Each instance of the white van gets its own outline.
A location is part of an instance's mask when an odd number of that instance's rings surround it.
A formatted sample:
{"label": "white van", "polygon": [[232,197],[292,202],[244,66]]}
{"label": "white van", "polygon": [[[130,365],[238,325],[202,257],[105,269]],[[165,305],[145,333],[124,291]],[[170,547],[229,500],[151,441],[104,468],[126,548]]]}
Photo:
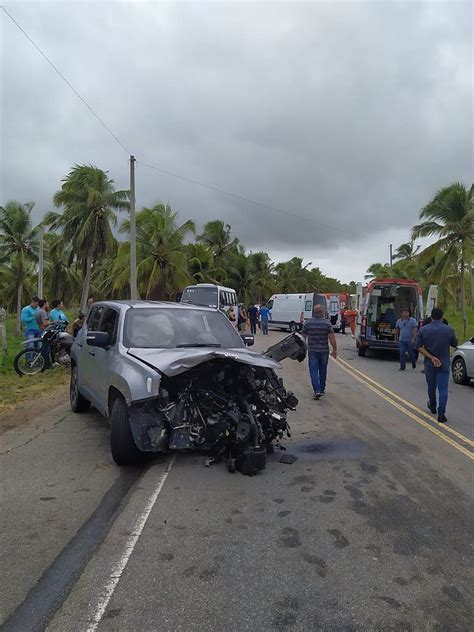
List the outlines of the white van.
{"label": "white van", "polygon": [[237,326],[238,308],[236,291],[232,288],[211,284],[202,283],[188,286],[184,290],[181,297],[180,302],[185,303],[204,306],[218,309],[222,308],[227,313],[232,324]]}
{"label": "white van", "polygon": [[287,329],[292,332],[301,330],[305,320],[312,317],[314,306],[321,303],[324,307],[327,313],[327,301],[324,296],[316,293],[302,293],[298,294],[274,294],[266,304],[271,313],[270,327],[282,329]]}

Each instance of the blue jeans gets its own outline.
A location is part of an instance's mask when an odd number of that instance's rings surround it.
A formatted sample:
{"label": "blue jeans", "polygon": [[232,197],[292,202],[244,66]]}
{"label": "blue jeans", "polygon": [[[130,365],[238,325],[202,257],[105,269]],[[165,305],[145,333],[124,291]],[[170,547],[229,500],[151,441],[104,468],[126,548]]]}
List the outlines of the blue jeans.
{"label": "blue jeans", "polygon": [[406,364],[406,354],[408,353],[410,360],[412,363],[416,362],[414,349],[412,341],[405,341],[399,340],[400,364],[400,368],[405,370]]}
{"label": "blue jeans", "polygon": [[310,351],[308,353],[309,370],[313,389],[315,393],[324,393],[326,386],[327,369],[329,358],[329,351],[325,352]]}
{"label": "blue jeans", "polygon": [[448,396],[449,369],[438,368],[431,366],[425,364],[424,368],[426,381],[427,381],[429,402],[431,407],[436,408],[437,404],[436,390],[438,389],[439,396],[438,413],[440,415],[445,415]]}
{"label": "blue jeans", "polygon": [[[25,332],[25,337],[27,341],[39,337],[41,334],[40,330],[32,329],[27,329]],[[38,351],[40,347],[40,342],[34,343],[27,343],[26,348],[30,350]],[[29,361],[32,360],[32,354],[27,354],[27,358]]]}
{"label": "blue jeans", "polygon": [[268,320],[266,320],[262,318],[261,320],[261,324],[262,334],[264,335],[268,335]]}

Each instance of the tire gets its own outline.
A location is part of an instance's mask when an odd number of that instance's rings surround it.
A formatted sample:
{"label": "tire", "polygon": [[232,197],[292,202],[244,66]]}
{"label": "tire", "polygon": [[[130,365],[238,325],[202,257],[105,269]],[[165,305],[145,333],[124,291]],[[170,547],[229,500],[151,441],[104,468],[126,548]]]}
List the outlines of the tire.
{"label": "tire", "polygon": [[297,324],[296,323],[292,321],[289,325],[289,331],[292,333],[296,332],[298,328]]}
{"label": "tire", "polygon": [[46,368],[46,364],[45,359],[41,352],[25,349],[16,355],[13,362],[16,373],[20,376],[31,376],[43,372]]}
{"label": "tire", "polygon": [[362,357],[366,357],[366,355],[367,347],[363,346],[358,346],[358,356]]}
{"label": "tire", "polygon": [[470,380],[469,376],[467,375],[467,371],[466,366],[464,361],[462,357],[457,357],[453,360],[451,369],[452,373],[453,381],[457,384],[465,385],[469,384]]}
{"label": "tire", "polygon": [[70,404],[72,411],[76,413],[87,412],[91,405],[90,401],[83,397],[79,391],[78,380],[78,376],[77,367],[73,366],[71,370],[70,389]]}
{"label": "tire", "polygon": [[112,456],[116,464],[120,466],[135,465],[143,463],[147,455],[140,451],[136,446],[130,426],[129,416],[126,403],[122,397],[117,397],[114,401],[110,415],[111,433],[111,448]]}

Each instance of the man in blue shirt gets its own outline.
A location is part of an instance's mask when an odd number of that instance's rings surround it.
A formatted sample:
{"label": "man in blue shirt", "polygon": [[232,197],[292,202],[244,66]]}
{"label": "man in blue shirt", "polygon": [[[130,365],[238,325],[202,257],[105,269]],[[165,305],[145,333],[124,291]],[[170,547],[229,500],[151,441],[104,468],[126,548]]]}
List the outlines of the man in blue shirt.
{"label": "man in blue shirt", "polygon": [[[438,422],[446,423],[447,419],[445,414],[448,396],[449,371],[450,367],[450,347],[458,347],[458,342],[453,328],[442,323],[443,311],[439,308],[434,308],[431,314],[432,322],[420,329],[416,342],[416,347],[424,357],[425,376],[428,388],[428,408],[434,414],[438,413]],[[439,395],[439,403],[437,408],[436,393],[437,388]]]}
{"label": "man in blue shirt", "polygon": [[268,335],[268,327],[269,319],[271,319],[271,313],[269,308],[263,303],[262,302],[260,309],[260,315],[262,334],[264,335]]}
{"label": "man in blue shirt", "polygon": [[408,354],[412,364],[412,368],[416,369],[416,362],[414,346],[418,330],[418,325],[416,320],[412,317],[411,318],[408,310],[404,309],[402,312],[402,317],[396,321],[396,338],[399,342],[400,364],[399,371],[404,371],[406,366],[406,354]]}
{"label": "man in blue shirt", "polygon": [[329,341],[332,347],[332,357],[337,358],[337,345],[333,329],[330,321],[325,318],[325,308],[321,305],[314,306],[314,316],[305,322],[303,328],[303,334],[308,343],[308,360],[310,376],[314,393],[313,399],[319,400],[325,393],[327,373],[327,369],[329,358]]}
{"label": "man in blue shirt", "polygon": [[[24,307],[21,311],[21,320],[22,326],[25,330],[25,336],[26,340],[30,340],[39,336],[41,332],[40,331],[36,319],[37,309],[38,311],[39,298],[35,295],[31,300],[30,304]],[[27,344],[28,349],[34,348],[35,344]]]}

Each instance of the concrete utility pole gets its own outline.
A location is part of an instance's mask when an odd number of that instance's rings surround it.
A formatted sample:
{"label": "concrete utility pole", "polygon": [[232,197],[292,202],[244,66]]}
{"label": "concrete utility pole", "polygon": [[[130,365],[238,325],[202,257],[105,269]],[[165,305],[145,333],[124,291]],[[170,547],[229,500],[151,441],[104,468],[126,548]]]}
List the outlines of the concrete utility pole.
{"label": "concrete utility pole", "polygon": [[394,245],[390,244],[390,268],[392,268],[393,258],[393,251],[392,253],[393,246]]}
{"label": "concrete utility pole", "polygon": [[136,300],[138,298],[137,291],[137,272],[136,265],[137,267],[136,254],[136,230],[135,207],[135,164],[136,160],[132,154],[130,157],[130,236],[129,234],[130,242],[130,296],[132,300]]}
{"label": "concrete utility pole", "polygon": [[43,280],[44,258],[44,230],[42,226],[39,229],[39,254],[38,269],[38,273],[37,294],[39,298],[43,298]]}

